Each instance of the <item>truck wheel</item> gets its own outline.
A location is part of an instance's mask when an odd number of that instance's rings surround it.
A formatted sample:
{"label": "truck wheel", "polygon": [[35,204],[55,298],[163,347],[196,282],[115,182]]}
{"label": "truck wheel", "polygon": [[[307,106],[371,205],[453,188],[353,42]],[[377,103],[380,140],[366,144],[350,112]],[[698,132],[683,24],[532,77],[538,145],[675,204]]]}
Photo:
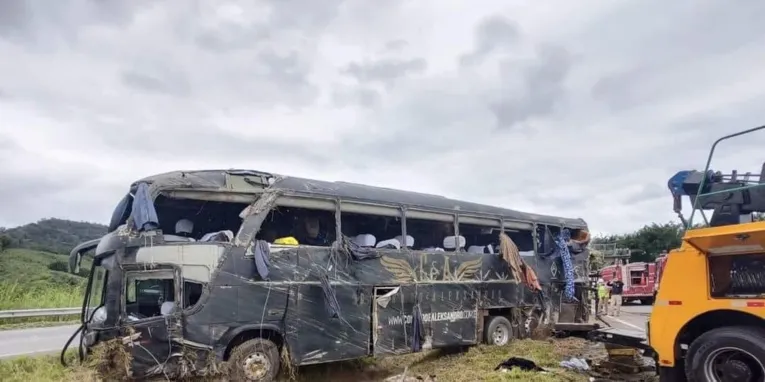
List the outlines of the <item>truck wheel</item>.
{"label": "truck wheel", "polygon": [[509,343],[512,336],[512,326],[510,322],[507,318],[500,316],[494,316],[489,319],[488,323],[485,327],[485,331],[484,335],[486,343],[492,345],[503,346]]}
{"label": "truck wheel", "polygon": [[751,327],[723,327],[706,332],[690,344],[685,362],[685,371],[688,381],[693,382],[751,381],[749,382],[762,381],[765,377],[765,330]]}
{"label": "truck wheel", "polygon": [[244,342],[236,347],[232,352],[229,360],[231,380],[244,381],[271,382],[275,380],[280,368],[280,360],[278,347],[272,341],[262,338],[256,338]]}

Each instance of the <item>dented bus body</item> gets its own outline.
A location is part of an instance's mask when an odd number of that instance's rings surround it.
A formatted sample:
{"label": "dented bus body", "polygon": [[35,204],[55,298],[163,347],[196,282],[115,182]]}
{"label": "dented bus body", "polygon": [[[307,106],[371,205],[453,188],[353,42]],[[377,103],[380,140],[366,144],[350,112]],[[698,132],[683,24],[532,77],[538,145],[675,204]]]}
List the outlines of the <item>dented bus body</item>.
{"label": "dented bus body", "polygon": [[[228,362],[228,372],[238,380],[269,381],[275,379],[285,355],[294,366],[482,343],[504,344],[514,338],[528,336],[539,325],[567,327],[585,324],[589,321],[587,239],[575,243],[567,238],[588,236],[584,220],[538,215],[448,199],[444,197],[348,183],[312,180],[246,170],[210,170],[160,174],[136,181],[114,211],[107,236],[76,247],[70,257],[70,268],[76,271],[85,252],[95,250],[82,316],[81,350],[86,353],[99,343],[122,340],[132,354],[132,376],[213,374],[219,362]],[[526,286],[495,247],[502,232],[517,246],[520,257],[534,272],[542,288],[541,293]],[[300,219],[310,215],[323,226],[324,243],[307,245],[300,240]],[[178,219],[190,219],[195,227],[188,238],[172,232]],[[276,236],[296,238],[294,243],[275,240]]]}

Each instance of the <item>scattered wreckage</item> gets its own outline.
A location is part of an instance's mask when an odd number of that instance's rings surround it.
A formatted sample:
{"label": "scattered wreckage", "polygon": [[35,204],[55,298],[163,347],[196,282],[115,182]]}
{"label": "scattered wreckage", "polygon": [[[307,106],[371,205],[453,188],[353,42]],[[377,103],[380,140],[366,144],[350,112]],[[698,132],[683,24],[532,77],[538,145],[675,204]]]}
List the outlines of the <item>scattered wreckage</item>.
{"label": "scattered wreckage", "polygon": [[326,182],[245,170],[213,170],[163,173],[135,182],[114,211],[107,236],[75,247],[70,256],[70,271],[78,271],[84,254],[95,250],[83,307],[79,352],[82,360],[102,343],[116,342],[130,353],[129,376],[136,378],[159,376],[212,375],[222,370],[238,380],[272,381],[282,366],[298,366],[367,357],[403,354],[430,349],[488,343],[498,345],[545,330],[589,330],[589,234],[584,220],[538,215],[448,199],[444,197],[341,182]]}

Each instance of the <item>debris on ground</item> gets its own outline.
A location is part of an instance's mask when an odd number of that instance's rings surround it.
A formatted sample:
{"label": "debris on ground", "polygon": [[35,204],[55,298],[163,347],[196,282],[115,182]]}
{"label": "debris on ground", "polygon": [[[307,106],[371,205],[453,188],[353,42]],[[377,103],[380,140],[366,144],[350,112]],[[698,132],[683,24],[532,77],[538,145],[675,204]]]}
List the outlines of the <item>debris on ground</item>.
{"label": "debris on ground", "polygon": [[545,370],[532,361],[527,359],[516,357],[511,357],[501,363],[494,369],[495,371],[510,370],[514,368],[517,368],[523,371],[532,371],[545,372]]}
{"label": "debris on ground", "polygon": [[394,375],[387,378],[382,382],[437,382],[436,375],[431,374],[426,376],[418,375],[408,375],[408,366],[404,371],[404,372],[398,375]]}
{"label": "debris on ground", "polygon": [[591,369],[589,363],[592,362],[582,358],[571,357],[572,358],[560,362],[560,366],[566,369],[577,371],[588,371]]}

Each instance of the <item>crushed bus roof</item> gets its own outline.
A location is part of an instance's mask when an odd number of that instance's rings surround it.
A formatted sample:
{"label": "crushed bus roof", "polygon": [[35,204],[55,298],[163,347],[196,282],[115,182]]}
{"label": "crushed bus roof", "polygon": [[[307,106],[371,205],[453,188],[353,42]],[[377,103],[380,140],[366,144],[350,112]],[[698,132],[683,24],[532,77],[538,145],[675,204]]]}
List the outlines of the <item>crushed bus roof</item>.
{"label": "crushed bus roof", "polygon": [[245,170],[213,170],[177,171],[149,176],[134,183],[133,186],[144,181],[156,187],[169,188],[218,189],[222,191],[255,192],[251,186],[238,189],[234,183],[227,183],[227,177],[269,179],[271,183],[269,187],[297,193],[320,195],[365,202],[405,206],[469,214],[500,216],[506,219],[541,223],[572,228],[587,229],[587,223],[582,218],[567,218],[529,213],[510,209],[451,199],[443,196],[339,181],[327,181],[288,176],[254,170]]}

